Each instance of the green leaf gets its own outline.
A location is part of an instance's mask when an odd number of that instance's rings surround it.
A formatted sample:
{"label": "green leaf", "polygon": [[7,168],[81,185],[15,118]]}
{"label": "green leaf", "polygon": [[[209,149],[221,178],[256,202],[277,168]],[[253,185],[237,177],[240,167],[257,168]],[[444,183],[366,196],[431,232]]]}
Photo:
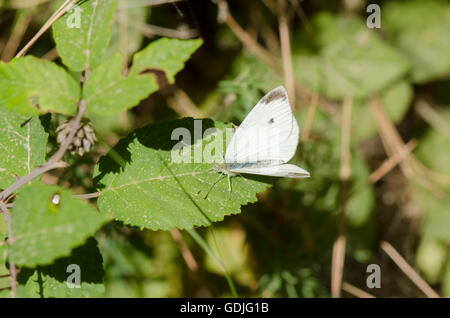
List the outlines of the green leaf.
{"label": "green leaf", "polygon": [[146,48],[135,54],[133,61],[133,66],[131,71],[131,75],[137,75],[146,70],[152,70],[154,69],[164,71],[167,77],[169,83],[174,83],[174,76],[184,68],[184,64],[189,58],[203,43],[201,39],[185,40],[162,38],[149,44]]}
{"label": "green leaf", "polygon": [[383,7],[382,22],[383,29],[391,42],[402,50],[411,63],[412,67],[412,80],[417,83],[422,83],[438,79],[449,74],[450,70],[450,43],[448,40],[450,36],[450,5],[444,1],[423,1],[415,0],[413,1],[389,2]]}
{"label": "green leaf", "polygon": [[[88,237],[93,235],[98,228],[107,221],[106,215],[98,212],[82,200],[72,198],[72,192],[59,187],[36,183],[22,189],[19,193],[12,209],[12,230],[14,237],[14,241],[10,249],[10,257],[17,265],[30,267],[49,264],[56,258],[69,255],[73,248],[82,244]],[[59,205],[51,201],[58,195],[60,199]]]}
{"label": "green leaf", "polygon": [[[387,116],[396,124],[401,121],[408,110],[412,100],[413,94],[412,86],[406,81],[401,81],[380,92],[382,104]],[[371,113],[369,102],[368,98],[354,101],[352,111],[352,137],[357,141],[374,136],[378,131],[378,126],[376,118]]]}
{"label": "green leaf", "polygon": [[149,14],[148,14],[151,8],[147,6],[143,3],[140,5],[134,1],[133,2],[127,1],[122,1],[117,6],[115,16],[115,20],[112,26],[112,35],[111,40],[106,52],[106,56],[119,52],[123,55],[127,54],[129,57],[133,54],[141,47],[144,37],[144,36],[139,26],[145,24]]}
{"label": "green leaf", "polygon": [[[67,13],[53,24],[53,34],[58,53],[64,64],[74,71],[82,71],[88,69],[93,69],[101,63],[110,40],[111,36],[111,25],[113,21],[116,4],[116,0],[88,0],[86,1],[80,1],[78,5]],[[79,29],[76,25],[77,14],[80,18]]]}
{"label": "green leaf", "polygon": [[445,265],[447,258],[447,248],[445,244],[436,240],[432,240],[424,238],[421,241],[417,250],[416,258],[416,262],[417,266],[425,276],[426,280],[432,284],[438,283],[443,269]]}
{"label": "green leaf", "polygon": [[88,102],[88,114],[107,115],[111,115],[119,113],[138,104],[140,100],[144,99],[150,94],[158,89],[158,86],[153,75],[149,74],[145,74],[141,75],[124,77],[122,74],[122,57],[118,52],[109,58],[92,72],[84,87],[83,94],[83,98]]}
{"label": "green leaf", "polygon": [[37,167],[44,163],[45,159],[47,139],[48,135],[44,130],[38,117],[29,118],[15,113],[5,108],[0,107],[0,189],[4,189],[16,181],[16,176],[23,176],[29,173]]}
{"label": "green leaf", "polygon": [[65,70],[54,63],[31,56],[14,59],[7,64],[0,62],[0,105],[12,110],[23,115],[37,115],[51,111],[61,113],[67,115],[75,115],[77,108],[77,104],[80,93],[80,89],[78,84]]}
{"label": "green leaf", "polygon": [[[172,158],[176,155],[182,160],[191,161],[196,153],[208,153],[215,139],[220,137],[220,132],[225,129],[225,125],[208,120],[201,120],[202,130],[194,132],[194,124],[198,129],[199,119],[195,124],[192,118],[151,124],[133,132],[114,147],[113,154],[121,156],[121,162],[117,163],[109,155],[100,159],[95,169],[94,183],[101,193],[97,204],[101,211],[112,214],[116,220],[120,220],[126,224],[154,230],[168,230],[175,227],[183,229],[198,226],[209,226],[213,222],[222,220],[227,215],[239,213],[241,205],[257,201],[256,194],[266,189],[267,183],[237,176],[232,178],[232,193],[229,195],[227,178],[211,170],[215,163],[176,163]],[[171,140],[172,132],[177,128],[186,128],[196,140]],[[199,140],[207,128],[217,128],[217,132]],[[175,145],[183,143],[192,145],[173,151]],[[216,156],[222,160],[223,149],[216,149]],[[212,185],[212,190],[206,195]]]}
{"label": "green leaf", "polygon": [[[63,298],[74,297],[78,298],[85,297],[99,297],[104,293],[102,257],[98,249],[96,240],[89,238],[87,243],[73,250],[69,257],[61,258],[57,259],[52,265],[44,266],[39,266],[35,269],[27,268],[22,268],[18,276],[19,287],[17,296],[22,297],[38,298],[40,297],[49,298]],[[78,288],[68,284],[68,280],[69,276],[74,273],[73,268],[68,266],[72,264],[79,266],[80,274],[80,287]],[[74,283],[73,279],[69,283]]]}
{"label": "green leaf", "polygon": [[201,44],[202,40],[188,40],[166,39],[164,38],[153,42],[144,49],[135,55],[133,66],[128,76],[123,76],[122,72],[123,58],[119,53],[114,54],[98,67],[93,70],[89,78],[85,84],[83,97],[88,103],[88,110],[89,114],[110,115],[115,114],[137,105],[139,101],[145,98],[152,93],[158,90],[158,84],[154,74],[140,74],[146,70],[156,70],[163,71],[167,78],[169,83],[173,83],[175,74],[183,68],[185,62],[190,56]]}
{"label": "green leaf", "polygon": [[[319,92],[328,98],[335,99],[342,99],[349,96],[363,98],[386,88],[396,82],[409,71],[409,63],[398,51],[386,43],[375,33],[367,28],[362,21],[344,16],[333,16],[328,13],[323,13],[314,18],[313,25],[318,24],[315,20],[321,20],[322,25],[316,27],[314,34],[318,36],[319,51],[312,53],[305,53],[310,48],[299,48],[293,58],[297,77],[314,90]],[[336,28],[342,32],[336,37]],[[324,14],[328,19],[323,19]],[[355,24],[360,25],[357,29]],[[323,24],[323,20],[328,24]]]}

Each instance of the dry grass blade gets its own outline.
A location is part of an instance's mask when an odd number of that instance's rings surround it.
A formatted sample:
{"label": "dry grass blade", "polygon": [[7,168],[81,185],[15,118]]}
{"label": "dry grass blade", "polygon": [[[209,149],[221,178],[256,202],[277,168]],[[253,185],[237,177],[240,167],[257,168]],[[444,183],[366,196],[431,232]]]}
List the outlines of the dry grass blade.
{"label": "dry grass blade", "polygon": [[381,247],[382,249],[408,277],[427,297],[432,298],[439,298],[440,296],[427,284],[425,280],[420,277],[420,276],[406,261],[395,249],[391,244],[385,241],[381,241]]}
{"label": "dry grass blade", "polygon": [[290,39],[288,22],[287,13],[287,7],[286,0],[278,0],[279,22],[279,30],[281,46],[282,61],[283,67],[284,80],[287,90],[292,108],[296,108],[295,97],[295,81],[294,77],[292,60]]}
{"label": "dry grass blade", "polygon": [[345,223],[345,208],[349,186],[349,179],[351,171],[350,163],[351,157],[350,147],[351,125],[352,98],[347,97],[343,103],[343,110],[341,128],[341,161],[340,176],[342,185],[340,199],[342,208],[339,215],[338,236],[333,245],[331,272],[331,291],[332,297],[340,297],[342,286],[342,281],[344,268],[346,244]]}
{"label": "dry grass blade", "polygon": [[359,298],[377,298],[371,294],[364,291],[346,282],[343,282],[342,285],[342,290],[343,290],[350,294]]}
{"label": "dry grass blade", "polygon": [[398,164],[402,162],[412,151],[416,147],[417,143],[415,140],[410,140],[405,146],[401,148],[399,152],[385,160],[369,177],[370,182],[374,183],[382,178],[388,173]]}
{"label": "dry grass blade", "polygon": [[19,53],[17,53],[16,57],[19,57],[24,56],[29,49],[51,26],[54,23],[72,7],[78,0],[66,0],[61,6],[47,21],[36,34],[22,49]]}

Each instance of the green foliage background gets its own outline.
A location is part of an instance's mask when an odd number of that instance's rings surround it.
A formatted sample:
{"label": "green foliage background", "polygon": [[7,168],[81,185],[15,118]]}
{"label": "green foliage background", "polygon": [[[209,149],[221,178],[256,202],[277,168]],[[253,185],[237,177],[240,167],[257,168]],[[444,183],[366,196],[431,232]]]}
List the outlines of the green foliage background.
{"label": "green foliage background", "polygon": [[[279,16],[277,1],[227,0],[231,16],[256,43],[242,41],[228,24],[217,22],[217,5],[211,0],[184,1],[154,6],[139,0],[79,0],[80,28],[72,28],[67,22],[77,9],[66,12],[24,57],[12,58],[14,51],[26,44],[63,1],[24,6],[19,0],[0,1],[0,153],[0,187],[1,191],[48,160],[58,150],[56,126],[75,115],[81,99],[88,104],[83,122],[91,121],[99,140],[92,152],[82,157],[67,153],[63,158],[69,167],[49,172],[20,188],[11,202],[13,243],[4,218],[0,218],[0,297],[11,297],[9,267],[12,261],[19,268],[17,297],[218,297],[222,296],[285,297],[330,297],[332,249],[342,221],[347,239],[343,280],[380,297],[420,297],[424,296],[379,248],[381,241],[389,241],[440,295],[450,297],[450,78],[450,1],[375,1],[381,6],[381,29],[369,29],[366,24],[366,1],[299,1],[288,1],[291,52],[296,89],[295,115],[302,130],[307,125],[312,95],[320,96],[308,139],[302,138],[293,162],[312,173],[308,180],[233,177],[233,193],[229,195],[227,180],[211,170],[212,164],[173,164],[171,131],[182,126],[194,134],[194,117],[202,118],[202,131],[213,127],[217,131],[182,148],[182,156],[191,157],[197,148],[205,149],[225,129],[239,123],[265,93],[284,82],[278,30]],[[387,158],[379,120],[372,111],[371,100],[377,97],[404,142],[414,139],[418,144],[413,152],[422,169],[409,174],[397,167],[374,184],[369,177]],[[342,103],[352,100],[349,186],[341,181]],[[370,290],[365,285],[367,264],[381,264],[382,289]],[[81,288],[67,288],[67,265],[78,264],[82,271]],[[280,67],[269,66],[254,45],[262,47]],[[98,198],[84,200],[73,195],[97,192]]]}

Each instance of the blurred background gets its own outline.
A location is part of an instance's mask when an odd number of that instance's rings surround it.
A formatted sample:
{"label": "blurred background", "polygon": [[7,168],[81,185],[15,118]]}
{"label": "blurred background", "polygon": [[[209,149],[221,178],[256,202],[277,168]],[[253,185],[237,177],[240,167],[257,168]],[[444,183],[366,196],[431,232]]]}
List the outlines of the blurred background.
{"label": "blurred background", "polygon": [[[271,189],[259,194],[259,202],[243,207],[240,215],[226,217],[225,221],[196,230],[225,265],[226,271],[186,233],[176,230],[169,232],[142,231],[111,222],[96,235],[104,264],[106,297],[218,297],[232,295],[226,275],[230,277],[240,297],[403,297],[450,296],[450,1],[278,0],[118,0],[109,52],[120,50],[131,62],[134,53],[159,37],[202,38],[204,43],[177,77],[175,85],[164,87],[132,110],[116,116],[91,119],[101,141],[90,155],[72,159],[71,167],[62,174],[46,174],[42,180],[85,192],[93,192],[92,171],[95,162],[122,138],[134,129],[160,120],[187,117],[208,118],[238,124],[265,93],[280,84],[286,87],[301,130],[301,139],[294,162],[311,173],[311,178],[302,180],[277,179]],[[60,5],[61,1],[35,0],[0,0],[0,59],[6,63],[25,45]],[[47,32],[27,53],[60,63],[51,34]],[[368,264],[380,265],[381,288],[367,288]],[[46,116],[55,126],[66,118]],[[56,136],[52,135],[49,142],[56,148]]]}

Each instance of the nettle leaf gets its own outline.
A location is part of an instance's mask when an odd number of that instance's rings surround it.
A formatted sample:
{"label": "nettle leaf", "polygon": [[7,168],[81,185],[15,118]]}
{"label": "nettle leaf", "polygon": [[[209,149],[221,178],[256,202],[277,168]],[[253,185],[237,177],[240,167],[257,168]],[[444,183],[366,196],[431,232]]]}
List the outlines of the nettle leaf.
{"label": "nettle leaf", "polygon": [[[94,239],[90,237],[86,244],[74,249],[69,257],[61,258],[57,259],[52,265],[44,266],[39,266],[35,269],[27,268],[22,268],[18,276],[19,287],[18,292],[18,297],[43,298],[92,297],[100,297],[104,292],[103,278],[104,274],[102,263],[102,257]],[[80,280],[79,288],[69,284],[77,283],[76,281],[68,278],[79,269],[74,267],[79,266]]]}
{"label": "nettle leaf", "polygon": [[74,71],[81,71],[94,68],[101,63],[111,37],[111,26],[113,21],[116,4],[116,0],[88,0],[79,2],[76,7],[71,10],[53,24],[53,35],[58,53],[64,64]]}
{"label": "nettle leaf", "polygon": [[450,36],[450,5],[445,1],[416,1],[388,2],[383,8],[382,20],[383,29],[389,40],[403,51],[406,57],[410,60],[412,67],[412,80],[417,83],[422,83],[437,79],[446,76],[450,73],[450,43],[448,39]]}
{"label": "nettle leaf", "polygon": [[79,84],[62,68],[52,62],[44,60],[31,56],[27,56],[15,59],[7,64],[0,62],[0,105],[12,110],[23,115],[36,115],[46,113],[51,111],[68,115],[75,115],[77,108],[77,104],[80,94]]}
{"label": "nettle leaf", "polygon": [[[295,68],[300,71],[295,73],[301,81],[328,98],[335,99],[342,99],[348,96],[363,98],[388,87],[404,76],[409,70],[409,63],[397,50],[387,44],[375,33],[367,28],[363,22],[354,18],[348,18],[344,16],[333,16],[328,13],[324,13],[315,18],[321,21],[320,27],[316,27],[319,40],[319,51],[312,53],[305,53],[306,48],[297,48],[298,54],[294,55]],[[336,32],[335,27],[342,31],[342,36],[332,37]],[[320,18],[326,14],[327,19]],[[355,28],[355,24],[359,24],[359,28]]]}
{"label": "nettle leaf", "polygon": [[15,113],[7,109],[0,107],[0,189],[4,189],[16,181],[16,176],[23,176],[29,173],[37,167],[44,163],[45,159],[47,139],[48,135],[44,130],[38,117],[26,117]]}
{"label": "nettle leaf", "polygon": [[[197,226],[209,226],[213,222],[223,220],[224,216],[239,213],[241,205],[257,201],[256,193],[263,191],[269,186],[262,178],[256,179],[238,176],[232,178],[232,194],[229,193],[227,178],[211,169],[215,163],[192,163],[194,158],[202,162],[201,154],[214,153],[220,162],[222,160],[223,148],[212,149],[225,129],[224,125],[210,120],[194,121],[191,117],[180,120],[168,121],[152,124],[134,131],[126,138],[121,140],[108,156],[102,157],[95,169],[94,183],[101,193],[97,203],[100,210],[110,214],[116,219],[129,225],[156,230],[168,230],[176,227],[182,229]],[[178,134],[172,141],[172,134],[176,128],[183,129],[190,134],[181,141]],[[202,134],[209,128],[217,128],[216,132],[202,139]],[[181,146],[183,142],[190,145],[174,151],[174,146]],[[187,161],[187,163],[175,163],[174,157]],[[196,139],[195,143],[189,139],[192,135]],[[222,141],[224,147],[227,142]]]}
{"label": "nettle leaf", "polygon": [[84,98],[88,104],[88,110],[89,114],[110,115],[115,114],[137,105],[139,101],[145,98],[152,93],[158,90],[158,84],[154,74],[148,73],[140,74],[148,70],[152,71],[156,70],[164,73],[169,83],[173,83],[175,74],[184,67],[184,63],[201,44],[202,40],[189,40],[167,39],[163,38],[152,43],[135,55],[133,66],[128,76],[123,76],[122,72],[123,58],[119,53],[114,54],[92,72],[84,87]]}
{"label": "nettle leaf", "polygon": [[[72,192],[59,187],[36,183],[22,189],[19,193],[12,209],[12,230],[14,237],[14,241],[10,249],[10,257],[17,265],[30,267],[49,264],[56,258],[69,255],[73,248],[83,243],[86,239],[94,234],[96,230],[108,220],[107,216],[97,211],[81,200],[72,198]],[[59,204],[52,202],[59,195]]]}

